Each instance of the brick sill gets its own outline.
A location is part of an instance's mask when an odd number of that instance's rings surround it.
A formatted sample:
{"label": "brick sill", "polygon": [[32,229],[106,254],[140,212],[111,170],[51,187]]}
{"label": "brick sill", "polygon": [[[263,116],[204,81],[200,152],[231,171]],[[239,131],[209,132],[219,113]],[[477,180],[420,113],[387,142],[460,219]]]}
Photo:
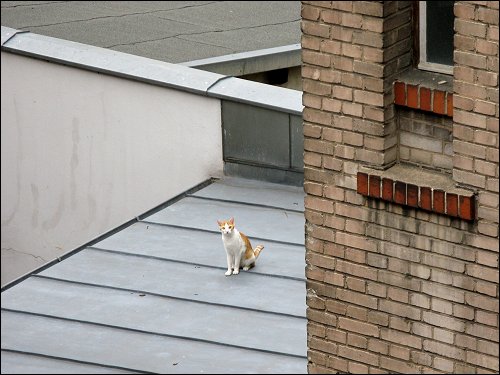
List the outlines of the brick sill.
{"label": "brick sill", "polygon": [[412,69],[403,73],[397,77],[394,83],[394,103],[398,105],[421,110],[451,117],[453,116],[453,77],[448,75],[428,72],[416,69]]}
{"label": "brick sill", "polygon": [[374,170],[363,167],[359,169],[357,176],[357,193],[369,197],[428,211],[435,213],[471,221],[476,219],[474,192],[456,187],[451,177],[410,166],[398,164],[384,171]]}

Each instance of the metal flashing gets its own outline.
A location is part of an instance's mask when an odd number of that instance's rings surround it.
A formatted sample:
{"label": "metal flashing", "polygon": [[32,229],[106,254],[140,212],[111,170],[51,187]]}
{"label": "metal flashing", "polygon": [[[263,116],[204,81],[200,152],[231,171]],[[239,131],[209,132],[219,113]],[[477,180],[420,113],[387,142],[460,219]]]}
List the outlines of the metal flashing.
{"label": "metal flashing", "polygon": [[[42,59],[76,67],[155,84],[162,86],[175,88],[199,94],[206,94],[208,88],[224,76],[218,74],[190,68],[156,60],[103,48],[41,35],[28,32],[14,39],[9,40],[2,46],[2,50]],[[2,26],[2,38],[11,32]]]}
{"label": "metal flashing", "polygon": [[282,46],[220,56],[190,61],[178,64],[186,66],[216,73],[234,76],[239,76],[273,70],[283,68],[287,68],[301,65],[301,44],[291,44],[293,45]]}
{"label": "metal flashing", "polygon": [[[257,106],[300,115],[302,114],[302,95],[300,91],[258,83],[179,65],[84,44],[17,30],[2,26],[1,30],[2,40],[2,51],[10,52],[89,70],[177,89],[217,98],[246,103]],[[11,37],[17,35],[16,39]]]}
{"label": "metal flashing", "polygon": [[28,32],[29,31],[24,31],[12,29],[13,28],[3,27],[2,25],[1,36],[1,44],[2,46],[7,43],[10,39],[14,38],[16,35]]}
{"label": "metal flashing", "polygon": [[303,108],[302,101],[302,92],[296,90],[278,87],[232,77],[221,81],[212,86],[208,92],[208,95],[214,97],[231,101],[245,103],[257,106],[289,113],[297,115],[302,115]]}

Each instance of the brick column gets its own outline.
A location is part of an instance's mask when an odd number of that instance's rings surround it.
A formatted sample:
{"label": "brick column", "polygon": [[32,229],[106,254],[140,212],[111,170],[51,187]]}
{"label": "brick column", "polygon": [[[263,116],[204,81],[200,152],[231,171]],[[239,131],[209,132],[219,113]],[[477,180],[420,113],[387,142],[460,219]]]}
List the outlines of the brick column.
{"label": "brick column", "polygon": [[[302,42],[303,52],[303,76],[305,136],[305,160],[308,167],[339,171],[343,168],[342,159],[354,160],[378,168],[387,168],[397,160],[397,138],[393,102],[392,86],[395,74],[409,66],[411,55],[411,9],[409,3],[389,2],[342,2],[303,2]],[[306,174],[316,174],[317,170],[306,168]],[[321,126],[324,130],[319,135],[317,125]]]}
{"label": "brick column", "polygon": [[498,238],[499,192],[498,175],[499,151],[499,107],[498,103],[499,93],[498,83],[499,63],[498,3],[491,1],[484,2],[460,1],[455,3],[455,33],[454,103],[453,178],[459,184],[472,187],[478,192],[478,232],[487,238],[478,237],[476,241],[488,243],[487,237]]}
{"label": "brick column", "polygon": [[[397,161],[397,137],[392,88],[395,75],[411,63],[411,9],[409,3],[389,2],[302,2],[303,87],[304,121],[304,158],[306,202],[306,233],[308,293],[309,372],[334,370],[345,372],[368,372],[368,365],[362,362],[373,362],[376,355],[356,349],[339,356],[333,355],[347,350],[347,346],[337,347],[337,345],[366,340],[362,336],[363,332],[376,330],[376,326],[371,323],[356,323],[354,316],[366,314],[368,306],[376,310],[377,301],[375,297],[366,295],[367,279],[376,279],[376,271],[367,267],[366,251],[376,251],[376,244],[364,237],[369,210],[359,205],[363,200],[356,194],[356,174],[359,163],[383,170]],[[375,322],[386,319],[387,315],[374,313],[369,320]],[[385,287],[373,284],[372,288],[382,291]],[[359,356],[359,361],[349,361],[351,356]],[[358,300],[362,307],[347,302]],[[349,325],[350,334],[344,329]],[[347,282],[350,288],[343,289]],[[375,257],[368,261],[377,262]]]}

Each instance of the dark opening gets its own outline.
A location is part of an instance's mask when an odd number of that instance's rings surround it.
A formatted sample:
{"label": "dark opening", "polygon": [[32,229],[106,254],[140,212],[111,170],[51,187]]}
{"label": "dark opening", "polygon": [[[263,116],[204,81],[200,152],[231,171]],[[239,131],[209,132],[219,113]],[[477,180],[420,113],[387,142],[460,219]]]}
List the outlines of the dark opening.
{"label": "dark opening", "polygon": [[426,8],[427,15],[426,20],[427,25],[426,29],[427,47],[426,45],[427,57],[427,62],[437,63],[447,65],[453,65],[453,53],[454,23],[454,10],[453,12],[454,1],[426,1],[427,10]]}
{"label": "dark opening", "polygon": [[267,79],[269,84],[274,85],[278,85],[286,83],[288,80],[288,69],[286,68],[281,68],[283,69],[279,69],[266,72]]}

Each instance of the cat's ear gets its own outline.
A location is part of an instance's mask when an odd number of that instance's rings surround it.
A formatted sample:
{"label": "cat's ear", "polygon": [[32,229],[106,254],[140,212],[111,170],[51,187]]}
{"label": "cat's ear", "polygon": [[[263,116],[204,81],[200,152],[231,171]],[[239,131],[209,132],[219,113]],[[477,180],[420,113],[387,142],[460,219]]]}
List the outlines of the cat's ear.
{"label": "cat's ear", "polygon": [[222,222],[218,220],[217,221],[218,225],[221,226],[222,226]]}
{"label": "cat's ear", "polygon": [[230,224],[233,225],[234,225],[234,218],[232,217],[229,221]]}

